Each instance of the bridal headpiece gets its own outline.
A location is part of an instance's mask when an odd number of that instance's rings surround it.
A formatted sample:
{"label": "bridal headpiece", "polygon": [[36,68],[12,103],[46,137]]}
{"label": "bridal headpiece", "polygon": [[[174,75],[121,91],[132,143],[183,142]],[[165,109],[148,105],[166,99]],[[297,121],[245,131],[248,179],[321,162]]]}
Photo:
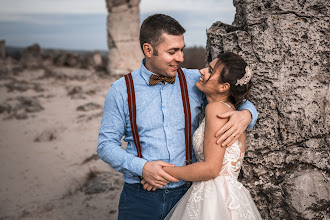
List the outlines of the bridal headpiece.
{"label": "bridal headpiece", "polygon": [[235,85],[235,86],[239,85],[242,86],[247,84],[251,79],[253,74],[251,70],[248,66],[246,66],[245,71],[245,72],[244,76],[240,79],[238,79]]}

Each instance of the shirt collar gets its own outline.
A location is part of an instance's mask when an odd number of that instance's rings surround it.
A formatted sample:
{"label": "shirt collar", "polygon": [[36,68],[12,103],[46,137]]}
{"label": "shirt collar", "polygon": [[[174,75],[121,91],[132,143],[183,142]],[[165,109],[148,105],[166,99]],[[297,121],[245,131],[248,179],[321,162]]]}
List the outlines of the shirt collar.
{"label": "shirt collar", "polygon": [[157,75],[156,74],[150,71],[146,68],[144,64],[145,61],[145,57],[142,61],[140,69],[141,71],[140,70],[142,78],[145,80],[148,85],[149,85],[151,75],[153,74]]}

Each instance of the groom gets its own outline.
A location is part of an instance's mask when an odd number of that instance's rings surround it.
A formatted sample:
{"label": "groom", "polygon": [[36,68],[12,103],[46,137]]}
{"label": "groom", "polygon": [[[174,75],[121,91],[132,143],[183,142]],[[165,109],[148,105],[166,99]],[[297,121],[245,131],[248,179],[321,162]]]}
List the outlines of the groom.
{"label": "groom", "polygon": [[[144,20],[140,30],[140,44],[145,57],[142,61],[140,69],[136,70],[131,73],[136,103],[136,118],[137,130],[142,152],[142,157],[138,157],[138,153],[134,142],[134,138],[132,133],[135,129],[131,127],[130,111],[128,103],[128,95],[126,83],[123,77],[113,83],[105,99],[104,111],[99,134],[99,140],[97,151],[101,159],[122,174],[125,182],[120,198],[118,219],[163,219],[171,209],[187,190],[187,185],[184,181],[175,179],[162,169],[166,166],[184,166],[186,158],[185,140],[185,117],[181,87],[181,80],[178,76],[178,66],[183,60],[183,49],[185,45],[183,34],[185,30],[174,18],[161,14],[155,14]],[[242,134],[248,125],[252,128],[257,118],[257,111],[250,102],[246,102],[241,107],[242,111],[234,111],[222,117],[230,117],[229,121],[218,133],[226,133],[217,140],[228,146]],[[194,132],[198,126],[199,116],[206,101],[204,95],[194,86],[200,77],[199,70],[182,69],[182,74],[184,75],[189,96],[191,121],[191,131]],[[144,179],[153,186],[160,188],[155,191],[145,191],[139,177]],[[128,144],[125,151],[121,146],[122,136]]]}

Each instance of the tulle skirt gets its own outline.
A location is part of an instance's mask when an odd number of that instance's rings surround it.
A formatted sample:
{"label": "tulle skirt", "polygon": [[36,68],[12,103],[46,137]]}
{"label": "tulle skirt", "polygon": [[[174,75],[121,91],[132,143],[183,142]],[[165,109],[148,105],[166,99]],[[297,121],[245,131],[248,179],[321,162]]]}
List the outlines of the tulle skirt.
{"label": "tulle skirt", "polygon": [[238,220],[247,220],[262,219],[249,192],[236,178],[228,176],[219,176],[214,179],[208,181],[194,182],[187,192],[175,206],[166,217],[165,219],[178,220],[213,220],[218,219],[225,220],[229,219]]}

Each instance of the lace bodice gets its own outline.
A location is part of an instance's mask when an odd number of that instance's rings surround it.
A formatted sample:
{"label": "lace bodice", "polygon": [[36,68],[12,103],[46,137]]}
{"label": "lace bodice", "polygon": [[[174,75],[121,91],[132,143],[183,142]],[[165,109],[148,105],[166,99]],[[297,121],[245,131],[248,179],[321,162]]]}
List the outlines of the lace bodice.
{"label": "lace bodice", "polygon": [[[219,175],[224,176],[230,176],[236,178],[238,178],[239,172],[242,165],[242,163],[244,156],[244,152],[241,151],[241,148],[238,141],[237,141],[232,145],[227,147],[224,157],[222,167],[220,171]],[[204,139],[205,122],[205,118],[204,118],[197,130],[195,132],[193,136],[193,146],[197,161],[204,161],[203,145]]]}

